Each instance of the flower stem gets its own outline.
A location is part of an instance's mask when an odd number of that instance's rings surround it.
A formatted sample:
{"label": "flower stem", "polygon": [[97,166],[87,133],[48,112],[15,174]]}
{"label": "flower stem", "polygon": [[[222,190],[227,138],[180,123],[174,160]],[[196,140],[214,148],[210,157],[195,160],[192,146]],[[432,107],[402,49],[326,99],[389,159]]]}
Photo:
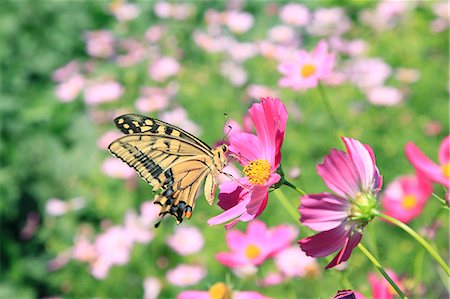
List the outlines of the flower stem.
{"label": "flower stem", "polygon": [[291,205],[289,201],[281,190],[278,189],[274,191],[274,193],[278,198],[281,203],[287,211],[292,217],[297,223],[299,220],[299,215],[296,209]]}
{"label": "flower stem", "polygon": [[321,83],[319,81],[318,89],[321,96],[323,102],[326,108],[327,112],[338,131],[338,137],[343,136],[343,131],[340,123],[334,113],[327,95],[325,91],[325,89]]}
{"label": "flower stem", "polygon": [[405,298],[406,299],[408,298],[400,289],[390,277],[386,272],[379,262],[376,259],[360,242],[357,246],[367,257],[384,277],[394,289],[401,298]]}
{"label": "flower stem", "polygon": [[290,187],[303,196],[304,195],[306,195],[306,192],[289,182],[290,181],[284,180],[283,184]]}
{"label": "flower stem", "polygon": [[429,253],[441,266],[448,276],[450,276],[450,270],[448,266],[445,262],[436,251],[428,242],[412,229],[407,225],[399,220],[384,214],[378,212],[377,211],[375,215],[376,215],[384,219],[385,219],[401,228],[402,229],[409,234],[419,242]]}
{"label": "flower stem", "polygon": [[432,193],[432,196],[439,200],[443,205],[443,208],[447,209],[448,210],[449,210],[449,206],[446,200],[437,195],[438,194]]}

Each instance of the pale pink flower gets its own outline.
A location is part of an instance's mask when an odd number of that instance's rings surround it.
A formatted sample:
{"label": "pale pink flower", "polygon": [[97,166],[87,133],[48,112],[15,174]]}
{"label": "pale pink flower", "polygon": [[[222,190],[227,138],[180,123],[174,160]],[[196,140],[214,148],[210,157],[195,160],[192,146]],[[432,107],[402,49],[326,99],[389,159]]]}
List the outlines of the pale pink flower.
{"label": "pale pink flower", "polygon": [[52,77],[53,80],[58,82],[62,82],[66,81],[75,75],[78,75],[80,69],[80,65],[78,61],[74,60],[71,61],[65,65],[57,69],[53,72]]}
{"label": "pale pink flower", "polygon": [[252,25],[253,27],[254,20],[253,16],[249,13],[240,11],[228,11],[226,14],[226,20],[225,22],[228,28],[234,33],[240,34],[246,32],[251,29]]}
{"label": "pale pink flower", "polygon": [[421,213],[427,200],[432,193],[432,187],[429,181],[419,174],[415,176],[402,176],[397,178],[389,184],[383,194],[381,202],[386,214],[399,220],[406,223],[419,216]]}
{"label": "pale pink flower", "polygon": [[103,173],[111,177],[122,179],[129,179],[135,177],[135,171],[122,161],[118,159],[112,158],[107,158],[103,163],[101,168]]}
{"label": "pale pink flower", "polygon": [[269,188],[280,180],[280,175],[276,173],[281,161],[281,154],[280,150],[284,139],[284,134],[288,115],[285,106],[279,99],[268,98],[261,98],[261,103],[256,103],[248,110],[256,129],[256,135],[242,132],[230,135],[230,145],[229,149],[232,154],[239,159],[240,164],[244,167],[244,171],[246,177],[239,179],[239,183],[232,181],[227,182],[220,185],[219,201],[218,205],[226,211],[219,215],[208,220],[209,225],[225,223],[231,220],[231,222],[224,227],[231,228],[240,221],[247,222],[252,220],[262,213],[267,204]]}
{"label": "pale pink flower", "polygon": [[94,261],[90,264],[90,271],[92,275],[93,276],[97,279],[105,279],[107,276],[112,265],[107,260],[99,258]]}
{"label": "pale pink flower", "polygon": [[195,6],[190,3],[174,3],[176,4],[172,4],[171,15],[175,20],[184,20],[194,15],[195,11]]}
{"label": "pale pink flower", "polygon": [[162,288],[162,284],[160,280],[158,278],[149,276],[151,277],[146,277],[143,283],[144,290],[144,294],[143,298],[146,299],[157,299],[159,295]]}
{"label": "pale pink flower", "polygon": [[430,30],[433,32],[441,32],[448,28],[449,27],[450,17],[450,4],[447,2],[441,1],[443,2],[437,2],[433,4],[433,11],[437,17],[437,19],[433,20],[430,24]]}
{"label": "pale pink flower", "polygon": [[167,2],[163,1],[159,1],[161,2],[157,2],[154,6],[154,11],[156,15],[157,16],[161,18],[169,18],[171,15],[171,4]]}
{"label": "pale pink flower", "polygon": [[111,57],[114,53],[114,46],[115,40],[112,32],[107,30],[100,30],[96,31],[92,31],[85,34],[86,46],[86,50],[88,54],[94,57],[106,58]]}
{"label": "pale pink flower", "polygon": [[340,36],[334,36],[329,38],[330,47],[334,50],[352,57],[358,56],[362,56],[367,50],[368,46],[367,44],[368,43],[363,40],[359,39],[351,40],[346,40],[344,39]]}
{"label": "pale pink flower", "polygon": [[142,61],[147,55],[147,51],[143,45],[139,41],[132,39],[126,39],[128,40],[123,40],[119,42],[119,47],[125,54],[115,56],[116,62],[118,66],[123,67],[129,67],[134,65]]}
{"label": "pale pink flower", "polygon": [[282,21],[287,24],[297,26],[303,26],[307,25],[310,21],[311,17],[309,10],[303,5],[295,3],[289,3],[285,5],[280,9],[279,15]]}
{"label": "pale pink flower", "polygon": [[156,81],[161,82],[169,78],[178,74],[180,70],[180,64],[174,57],[162,57],[152,62],[149,68],[149,75],[152,79]]}
{"label": "pale pink flower", "polygon": [[169,104],[173,94],[166,89],[161,88],[149,87],[143,87],[140,91],[140,96],[135,103],[135,106],[137,110],[143,113],[147,113],[155,111],[160,111],[166,108]]}
{"label": "pale pink flower", "polygon": [[71,77],[66,81],[61,83],[56,87],[55,94],[58,99],[62,102],[70,102],[72,101],[79,95],[83,88],[85,84],[85,80],[83,76],[82,76],[78,74]]}
{"label": "pale pink flower", "polygon": [[323,163],[317,166],[318,173],[322,177],[326,184],[335,194],[325,193],[304,195],[301,199],[301,204],[299,209],[301,216],[300,221],[311,229],[321,232],[313,236],[298,241],[301,248],[308,256],[317,257],[323,257],[339,250],[337,255],[325,268],[331,268],[343,262],[348,260],[353,249],[360,241],[362,237],[362,230],[374,217],[373,211],[377,204],[377,197],[382,185],[382,178],[376,166],[373,152],[371,148],[354,139],[344,137],[343,139],[348,153],[333,149],[330,154],[326,156]]}
{"label": "pale pink flower", "polygon": [[383,0],[378,3],[374,11],[365,10],[360,13],[359,18],[362,23],[367,25],[373,28],[374,30],[379,32],[391,29],[398,23],[401,18],[408,10],[414,3],[411,1],[397,1]]}
{"label": "pale pink flower", "polygon": [[[378,278],[375,273],[369,273],[368,277],[369,283],[372,289],[372,298],[377,299],[392,299],[397,298],[397,293],[384,278]],[[392,279],[397,286],[401,289],[403,289],[403,285],[396,273],[391,270],[387,269],[386,272]]]}
{"label": "pale pink flower", "polygon": [[122,22],[132,20],[138,17],[140,12],[138,6],[135,4],[126,2],[126,1],[121,0],[117,0],[112,2],[109,6],[109,10],[111,14],[115,16],[118,21]]}
{"label": "pale pink flower", "polygon": [[387,78],[391,75],[392,71],[391,67],[387,64],[380,58],[359,58],[361,59],[356,59],[349,63],[343,70],[347,77],[350,82],[354,84],[358,87],[362,89],[366,89],[375,87],[382,86]]}
{"label": "pale pink flower", "polygon": [[188,132],[194,135],[199,135],[201,134],[201,130],[197,124],[196,124],[192,121],[188,119],[186,110],[181,107],[177,107],[172,110],[161,113],[159,117],[161,120],[165,121],[182,128]]}
{"label": "pale pink flower", "polygon": [[295,43],[296,41],[296,34],[293,28],[288,26],[282,25],[277,25],[273,27],[268,31],[268,39],[274,43],[287,44]]}
{"label": "pale pink flower", "polygon": [[140,217],[133,211],[128,211],[125,216],[124,223],[124,228],[131,242],[146,244],[150,242],[154,237],[154,233],[150,229],[150,227],[146,221]]}
{"label": "pale pink flower", "polygon": [[141,217],[141,221],[143,221],[145,226],[149,227],[156,223],[159,219],[160,207],[159,205],[155,204],[153,200],[149,201],[146,201],[142,203],[140,207]]}
{"label": "pale pink flower", "polygon": [[110,144],[115,140],[124,135],[116,130],[109,130],[100,136],[97,141],[97,145],[100,149],[107,150],[109,145]]}
{"label": "pale pink flower", "polygon": [[49,271],[54,271],[58,270],[67,264],[70,260],[71,254],[70,255],[70,250],[66,250],[61,252],[56,256],[56,257],[48,262],[48,267]]}
{"label": "pale pink flower", "polygon": [[259,266],[267,259],[289,246],[289,245],[296,235],[293,231],[292,227],[285,225],[280,225],[270,229],[262,222],[254,219],[247,227],[246,233],[236,230],[229,230],[226,235],[227,244],[231,251],[232,252],[223,252],[216,255],[216,259],[221,263],[231,268],[252,265]]}
{"label": "pale pink flower", "polygon": [[132,239],[129,235],[128,231],[124,227],[120,226],[112,226],[104,232],[97,237],[94,244],[97,254],[102,261],[108,264],[113,265],[123,265],[129,262],[130,257],[130,253],[132,248]]}
{"label": "pale pink flower", "polygon": [[401,104],[404,100],[404,96],[401,91],[396,88],[388,86],[379,86],[370,89],[366,91],[366,95],[369,102],[374,105],[381,106],[395,106]]}
{"label": "pale pink flower", "polygon": [[250,291],[233,291],[230,286],[228,286],[221,282],[219,282],[214,284],[210,287],[208,291],[184,291],[178,294],[177,299],[201,299],[222,298],[245,299],[272,299],[262,295],[256,292]]}
{"label": "pale pink flower", "polygon": [[183,226],[176,229],[175,234],[171,235],[166,238],[166,243],[175,251],[179,254],[184,256],[197,253],[203,248],[204,244],[204,239],[202,234],[200,230],[193,226]]}
{"label": "pale pink flower", "polygon": [[397,68],[395,71],[395,78],[399,81],[403,83],[409,84],[417,82],[420,79],[421,75],[419,70],[410,68]]}
{"label": "pale pink flower", "polygon": [[221,63],[220,68],[220,72],[223,76],[227,78],[233,86],[238,86],[238,87],[243,85],[247,82],[248,76],[246,71],[241,64],[238,63],[233,61],[225,61]]}
{"label": "pale pink flower", "polygon": [[253,84],[249,84],[246,90],[246,95],[251,98],[254,99],[258,99],[261,95],[265,95],[271,97],[277,97],[278,92],[271,88],[264,85]]}
{"label": "pale pink flower", "polygon": [[290,278],[295,277],[307,277],[312,278],[317,277],[320,273],[320,269],[318,264],[315,259],[306,255],[301,249],[296,246],[292,246],[285,249],[280,252],[274,257],[275,263],[280,272],[286,277]]}
{"label": "pale pink flower", "polygon": [[155,43],[159,41],[163,36],[166,30],[165,29],[162,25],[156,25],[149,27],[145,33],[145,39],[150,42],[153,43]]}
{"label": "pale pink flower", "polygon": [[65,201],[56,198],[52,198],[47,201],[46,206],[46,213],[52,216],[59,216],[63,215],[67,213],[69,209],[69,207]]}
{"label": "pale pink flower", "polygon": [[269,272],[263,279],[261,283],[263,287],[268,287],[276,285],[283,283],[286,279],[284,275],[282,273],[278,272]]}
{"label": "pale pink flower", "polygon": [[319,81],[327,77],[331,72],[335,63],[335,55],[328,52],[328,47],[325,41],[320,41],[311,54],[303,50],[298,51],[295,60],[288,60],[284,61],[278,66],[278,70],[284,77],[279,80],[279,85],[282,87],[289,87],[295,90],[304,90],[316,87],[319,83]]}
{"label": "pale pink flower", "polygon": [[254,276],[258,271],[258,267],[250,264],[242,266],[237,266],[232,268],[232,272],[235,273],[233,274],[240,278],[246,278]]}
{"label": "pale pink flower", "polygon": [[239,42],[233,41],[235,42],[231,42],[227,48],[227,51],[230,57],[235,61],[241,63],[245,62],[248,59],[254,57],[258,54],[258,49],[256,45],[252,43],[248,42]]}
{"label": "pale pink flower", "polygon": [[410,142],[406,144],[405,149],[406,155],[411,164],[415,167],[416,171],[419,172],[432,181],[443,185],[448,188],[450,188],[450,136],[447,136],[442,142],[439,149],[438,158],[439,163],[435,163],[426,156],[423,153],[414,143]]}
{"label": "pale pink flower", "polygon": [[310,34],[319,36],[338,35],[342,34],[348,31],[351,27],[351,22],[343,9],[339,7],[333,7],[329,8],[320,8],[315,11],[313,15],[312,21],[306,26],[307,30]]}
{"label": "pale pink flower", "polygon": [[175,269],[169,270],[166,274],[167,281],[171,284],[176,286],[183,287],[197,284],[199,282],[206,276],[207,270],[202,266],[195,265],[191,265],[180,264]]}
{"label": "pale pink flower", "polygon": [[75,243],[72,250],[72,258],[79,261],[84,262],[89,262],[94,261],[97,257],[97,255],[95,247],[93,243],[84,236],[80,235],[75,238]]}
{"label": "pale pink flower", "polygon": [[119,83],[115,81],[110,80],[110,81],[99,82],[97,83],[93,83],[87,86],[84,91],[84,96],[85,102],[89,105],[96,105],[107,102],[111,102],[116,100],[120,98],[124,92],[123,86]]}

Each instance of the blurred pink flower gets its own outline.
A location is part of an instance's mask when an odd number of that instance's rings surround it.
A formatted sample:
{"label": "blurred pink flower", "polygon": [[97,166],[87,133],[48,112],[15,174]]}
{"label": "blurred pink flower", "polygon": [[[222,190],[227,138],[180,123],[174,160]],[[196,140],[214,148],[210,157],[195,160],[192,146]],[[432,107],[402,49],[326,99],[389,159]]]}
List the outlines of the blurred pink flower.
{"label": "blurred pink flower", "polygon": [[281,161],[281,154],[280,150],[284,139],[284,134],[288,115],[285,106],[279,99],[268,98],[261,98],[261,103],[256,103],[248,110],[256,129],[256,135],[244,132],[231,135],[229,150],[239,161],[244,168],[243,172],[247,176],[238,180],[240,182],[231,181],[224,183],[219,186],[220,190],[218,205],[226,211],[219,215],[208,220],[208,224],[213,225],[232,221],[224,227],[231,228],[240,221],[247,222],[252,220],[262,213],[267,204],[268,194],[269,188],[280,180],[280,175],[276,173]]}
{"label": "blurred pink flower", "polygon": [[239,63],[232,61],[225,61],[221,63],[220,68],[220,73],[228,79],[233,86],[238,86],[238,87],[243,85],[247,82],[248,76],[246,71],[243,66]]}
{"label": "blurred pink flower", "polygon": [[144,290],[144,294],[143,298],[146,299],[157,299],[159,296],[160,292],[162,288],[162,284],[160,280],[158,278],[154,277],[146,277],[143,284]]}
{"label": "blurred pink flower", "polygon": [[75,243],[72,250],[72,258],[79,261],[84,262],[90,262],[94,261],[97,257],[97,253],[94,244],[88,240],[85,236],[81,235],[77,235],[75,239]]}
{"label": "blurred pink flower", "polygon": [[143,113],[147,113],[155,111],[159,111],[165,109],[169,105],[170,101],[174,94],[170,90],[162,88],[148,87],[142,87],[140,91],[140,96],[135,103],[135,106],[137,110]]}
{"label": "blurred pink flower", "polygon": [[193,254],[199,252],[203,248],[204,244],[204,239],[202,234],[200,230],[193,226],[181,226],[183,227],[178,227],[173,235],[169,235],[166,239],[166,243],[175,251],[179,254],[183,256]]}
{"label": "blurred pink flower", "polygon": [[382,178],[376,166],[374,154],[370,146],[365,145],[354,139],[342,137],[348,153],[333,149],[330,154],[326,156],[323,163],[317,166],[318,173],[323,179],[326,184],[336,195],[328,193],[309,194],[302,197],[299,210],[301,215],[300,221],[309,228],[321,232],[313,236],[298,241],[301,248],[308,256],[319,257],[327,256],[334,252],[339,250],[338,254],[325,268],[331,268],[343,262],[348,260],[353,249],[360,241],[362,237],[362,230],[374,216],[372,210],[377,206],[377,197],[382,185]]}
{"label": "blurred pink flower", "polygon": [[145,39],[151,43],[155,43],[159,41],[163,36],[165,32],[165,27],[161,25],[154,25],[150,27],[149,27],[145,33]]}
{"label": "blurred pink flower", "polygon": [[279,80],[279,85],[282,87],[289,87],[295,90],[305,90],[309,88],[313,88],[318,85],[319,81],[330,75],[335,63],[335,58],[334,54],[329,54],[326,42],[322,40],[317,45],[313,52],[309,53],[304,50],[300,50],[297,54],[295,60],[288,60],[282,61],[278,68],[278,70],[284,77]]}
{"label": "blurred pink flower", "polygon": [[315,11],[313,15],[312,21],[308,24],[307,29],[308,33],[319,36],[338,35],[342,34],[348,31],[351,27],[351,21],[345,13],[344,9],[337,7],[331,7],[329,8],[320,8]]}
{"label": "blurred pink flower", "polygon": [[125,216],[124,223],[124,228],[131,242],[146,244],[150,242],[154,237],[154,233],[149,229],[151,228],[146,221],[142,219],[133,211],[128,211]]}
{"label": "blurred pink flower", "polygon": [[314,258],[308,256],[298,247],[291,246],[285,249],[280,252],[274,257],[275,263],[277,267],[284,277],[292,278],[293,277],[303,277],[316,278],[320,273],[320,269],[318,264]]}
{"label": "blurred pink flower", "polygon": [[425,135],[430,136],[435,136],[441,133],[442,129],[442,126],[440,122],[431,120],[424,124],[424,131]]}
{"label": "blurred pink flower", "polygon": [[261,283],[263,287],[268,287],[280,284],[284,282],[286,278],[285,277],[282,273],[278,272],[269,272],[263,279]]}
{"label": "blurred pink flower", "polygon": [[141,221],[143,221],[147,227],[149,227],[154,224],[159,220],[160,206],[156,204],[155,204],[153,200],[149,201],[146,201],[142,203],[140,208],[141,216]]}
{"label": "blurred pink flower", "polygon": [[277,97],[277,92],[269,87],[263,85],[251,84],[247,87],[246,91],[246,95],[251,98],[253,99],[257,99],[261,97],[261,95],[265,95],[271,97]]}
{"label": "blurred pink flower", "polygon": [[66,81],[75,75],[78,75],[80,69],[80,65],[78,61],[74,60],[71,61],[65,65],[57,69],[53,72],[52,77],[53,80],[58,82],[62,82]]}
{"label": "blurred pink flower", "polygon": [[184,291],[178,294],[177,299],[203,299],[222,298],[245,299],[271,299],[260,294],[256,292],[250,291],[234,291],[228,286],[221,282],[219,282],[214,284],[210,287],[208,291]]}
{"label": "blurred pink flower", "polygon": [[158,16],[160,18],[169,18],[171,15],[171,4],[167,2],[163,1],[158,1],[160,2],[155,3],[154,7],[154,11],[157,17]]}
{"label": "blurred pink flower", "polygon": [[419,70],[411,68],[397,68],[395,71],[395,78],[399,81],[406,84],[410,84],[416,82],[420,79],[421,75]]}
{"label": "blurred pink flower", "polygon": [[109,130],[100,136],[97,141],[97,145],[100,149],[107,150],[109,145],[110,144],[115,140],[124,135],[116,130]]}
{"label": "blurred pink flower", "polygon": [[161,82],[169,78],[170,77],[177,75],[180,69],[180,65],[178,61],[175,59],[171,57],[162,57],[158,59],[154,61],[153,61],[149,68],[149,75],[152,79],[156,81]]}
{"label": "blurred pink flower", "polygon": [[159,117],[161,120],[165,121],[182,128],[188,132],[195,135],[199,135],[201,134],[201,130],[197,124],[188,119],[186,110],[185,109],[181,107],[177,107],[172,110],[161,113]]}
{"label": "blurred pink flower", "polygon": [[132,248],[132,239],[129,234],[128,230],[121,226],[114,226],[109,228],[104,232],[97,237],[94,244],[98,257],[103,262],[107,264],[114,265],[123,265],[129,262],[130,256],[130,252]]}
{"label": "blurred pink flower", "polygon": [[147,55],[147,51],[143,45],[139,41],[132,39],[126,39],[119,42],[119,48],[124,54],[115,56],[116,62],[120,67],[129,67],[134,65],[142,61]]}
{"label": "blurred pink flower", "polygon": [[52,216],[59,216],[63,215],[68,212],[69,208],[69,207],[65,201],[55,198],[50,198],[46,203],[45,210],[46,208],[46,213]]}
{"label": "blurred pink flower", "polygon": [[197,284],[199,282],[205,277],[207,272],[205,268],[201,266],[180,264],[175,269],[169,270],[166,274],[167,281],[171,284],[176,286],[183,287]]}
{"label": "blurred pink flower", "polygon": [[433,4],[433,11],[437,17],[437,19],[433,20],[430,24],[430,30],[433,32],[441,32],[448,28],[449,27],[450,19],[450,3],[442,1],[443,2],[437,2]]}
{"label": "blurred pink flower", "polygon": [[287,24],[297,26],[304,26],[308,24],[310,22],[311,16],[309,11],[304,5],[295,3],[289,3],[285,5],[280,9],[279,15],[282,21]]}
{"label": "blurred pink flower", "polygon": [[97,279],[105,279],[107,276],[112,265],[107,260],[99,258],[92,262],[91,261],[90,267],[90,271],[92,275],[93,276]]}
{"label": "blurred pink flower", "polygon": [[374,105],[383,106],[393,106],[401,104],[404,100],[404,95],[396,88],[388,86],[377,86],[366,91],[366,95],[369,102]]}
{"label": "blurred pink flower", "polygon": [[366,89],[383,85],[386,79],[391,75],[392,71],[391,67],[387,64],[380,58],[359,58],[361,59],[356,59],[350,62],[343,70],[347,77],[350,82],[354,84],[358,87],[362,89]]}
{"label": "blurred pink flower", "polygon": [[406,223],[420,215],[427,200],[432,193],[432,186],[428,180],[428,179],[423,178],[420,174],[415,176],[402,176],[397,178],[387,186],[383,194],[381,202],[386,214]]}
{"label": "blurred pink flower", "polygon": [[296,34],[295,30],[291,27],[284,25],[275,25],[275,26],[271,28],[268,32],[268,39],[271,41],[275,43],[286,44],[292,44],[296,42]]}
{"label": "blurred pink flower", "polygon": [[40,218],[38,213],[36,212],[29,212],[27,215],[26,221],[24,225],[20,231],[20,238],[23,240],[28,240],[32,238],[36,232],[39,226],[39,224]]}
{"label": "blurred pink flower", "polygon": [[246,60],[255,56],[258,54],[258,50],[257,46],[253,43],[247,42],[239,42],[233,41],[228,45],[227,50],[228,53],[233,60],[239,63],[242,63],[246,61]]}
{"label": "blurred pink flower", "polygon": [[107,30],[100,30],[96,31],[92,31],[85,34],[86,46],[86,50],[88,54],[94,57],[105,58],[111,57],[114,53],[114,46],[115,40],[112,32]]}
{"label": "blurred pink flower", "polygon": [[[397,298],[397,293],[384,278],[378,279],[375,273],[369,273],[368,277],[369,283],[372,289],[372,298],[377,299],[392,299]],[[401,289],[403,289],[402,283],[398,277],[396,273],[389,269],[385,271],[391,277],[395,284]]]}
{"label": "blurred pink flower", "polygon": [[121,22],[128,21],[134,19],[138,17],[140,12],[138,7],[136,4],[125,2],[127,1],[121,0],[114,0],[109,6],[109,12],[116,17],[117,20]]}
{"label": "blurred pink flower", "polygon": [[359,18],[362,23],[367,25],[373,28],[374,30],[379,32],[391,29],[398,23],[401,18],[408,10],[412,5],[416,5],[411,1],[396,1],[384,0],[379,2],[378,2],[377,6],[374,11],[368,10],[364,10],[360,13]]}
{"label": "blurred pink flower", "polygon": [[62,102],[68,102],[72,101],[79,95],[83,88],[85,84],[85,80],[83,76],[76,74],[71,77],[66,81],[61,83],[56,87],[55,94],[58,99]]}
{"label": "blurred pink flower", "polygon": [[270,229],[267,228],[266,224],[258,220],[254,220],[247,226],[247,230],[245,234],[237,230],[229,230],[226,235],[227,244],[231,251],[232,252],[223,252],[216,255],[216,259],[221,263],[231,268],[250,265],[260,265],[267,259],[275,255],[275,254],[288,247],[297,234],[293,232],[293,227],[285,225],[280,225]]}
{"label": "blurred pink flower", "polygon": [[247,12],[237,11],[228,11],[225,18],[226,18],[225,22],[228,28],[234,33],[240,34],[246,32],[252,28],[254,21],[253,15]]}
{"label": "blurred pink flower", "polygon": [[346,40],[339,36],[334,36],[329,38],[330,47],[334,50],[352,57],[362,56],[367,50],[368,46],[367,42],[361,39],[350,40]]}
{"label": "blurred pink flower", "polygon": [[120,160],[115,158],[107,158],[103,163],[101,168],[103,173],[111,177],[122,179],[129,179],[135,177],[135,171],[127,165],[127,164]]}
{"label": "blurred pink flower", "polygon": [[84,93],[85,102],[89,105],[95,105],[107,102],[111,102],[116,100],[121,97],[124,92],[122,85],[115,81],[110,80],[110,81],[99,82],[97,83],[93,83],[89,85],[85,88]]}
{"label": "blurred pink flower", "polygon": [[423,153],[414,143],[410,142],[406,144],[405,149],[406,155],[411,164],[415,167],[416,171],[422,174],[432,181],[443,185],[448,188],[450,188],[450,136],[447,136],[442,142],[440,146],[438,156],[439,164],[432,161],[426,156]]}
{"label": "blurred pink flower", "polygon": [[193,15],[195,11],[195,7],[189,3],[172,3],[161,1],[156,3],[154,7],[154,11],[157,16],[161,18],[172,18],[178,20],[183,20]]}

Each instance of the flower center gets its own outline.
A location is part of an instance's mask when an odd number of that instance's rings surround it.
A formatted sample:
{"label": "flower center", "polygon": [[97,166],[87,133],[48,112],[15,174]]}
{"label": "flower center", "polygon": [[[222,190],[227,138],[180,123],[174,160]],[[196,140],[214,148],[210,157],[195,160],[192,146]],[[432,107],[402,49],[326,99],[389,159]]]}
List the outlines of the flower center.
{"label": "flower center", "polygon": [[216,283],[209,288],[208,294],[210,299],[230,299],[232,298],[231,294],[231,290],[225,284],[221,282],[217,282],[219,283]]}
{"label": "flower center", "polygon": [[270,165],[268,161],[266,160],[260,159],[262,160],[257,160],[251,161],[248,165],[244,167],[243,171],[251,184],[255,185],[262,185],[267,182],[269,178],[271,173],[270,169]]}
{"label": "flower center", "polygon": [[402,200],[402,207],[408,210],[412,209],[415,205],[416,205],[417,201],[416,197],[414,195],[408,194],[409,195],[405,195]]}
{"label": "flower center", "polygon": [[260,248],[257,246],[253,244],[249,244],[251,245],[248,245],[245,251],[245,256],[249,259],[253,259],[259,256],[261,252]]}
{"label": "flower center", "polygon": [[301,69],[301,73],[302,77],[306,78],[309,77],[315,73],[317,68],[316,67],[315,65],[311,64],[304,64]]}
{"label": "flower center", "polygon": [[441,170],[443,174],[446,178],[450,178],[450,162],[445,164],[444,163],[441,167]]}

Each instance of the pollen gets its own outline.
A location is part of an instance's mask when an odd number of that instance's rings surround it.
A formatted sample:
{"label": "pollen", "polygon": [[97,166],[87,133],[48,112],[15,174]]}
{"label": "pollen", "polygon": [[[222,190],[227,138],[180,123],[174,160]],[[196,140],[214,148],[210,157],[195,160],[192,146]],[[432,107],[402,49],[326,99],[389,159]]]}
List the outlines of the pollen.
{"label": "pollen", "polygon": [[210,299],[230,299],[232,298],[231,294],[231,290],[228,288],[226,284],[222,282],[217,282],[219,283],[216,283],[209,288],[208,295]]}
{"label": "pollen", "polygon": [[317,69],[315,65],[311,64],[306,64],[302,66],[301,71],[301,76],[305,78],[312,76],[316,71]]}
{"label": "pollen", "polygon": [[441,170],[443,174],[446,178],[450,178],[450,162],[445,164],[444,163],[441,167]]}
{"label": "pollen", "polygon": [[417,200],[416,196],[409,194],[407,195],[405,195],[402,200],[402,207],[409,211],[411,209],[416,206]]}
{"label": "pollen", "polygon": [[259,256],[261,252],[260,248],[257,245],[251,244],[249,245],[248,245],[245,251],[245,256],[249,259],[253,259]]}
{"label": "pollen", "polygon": [[269,178],[271,173],[270,169],[270,165],[268,161],[267,160],[259,159],[261,160],[256,160],[252,161],[246,166],[244,167],[243,171],[250,183],[254,185],[262,185],[266,183]]}

